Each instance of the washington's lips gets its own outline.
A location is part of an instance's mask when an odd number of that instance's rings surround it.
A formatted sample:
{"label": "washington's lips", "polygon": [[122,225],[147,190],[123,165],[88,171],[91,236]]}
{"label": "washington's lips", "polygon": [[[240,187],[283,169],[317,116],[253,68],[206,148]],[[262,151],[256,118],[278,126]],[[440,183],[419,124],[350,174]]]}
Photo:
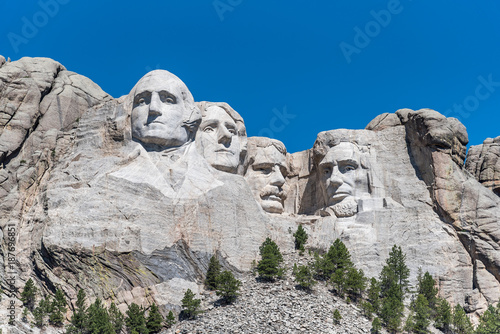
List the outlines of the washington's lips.
{"label": "washington's lips", "polygon": [[347,197],[353,195],[349,192],[341,191],[339,192],[335,192],[331,197],[331,199],[336,200],[341,200]]}
{"label": "washington's lips", "polygon": [[235,153],[232,151],[228,149],[216,149],[215,152],[220,153],[226,153],[234,155]]}

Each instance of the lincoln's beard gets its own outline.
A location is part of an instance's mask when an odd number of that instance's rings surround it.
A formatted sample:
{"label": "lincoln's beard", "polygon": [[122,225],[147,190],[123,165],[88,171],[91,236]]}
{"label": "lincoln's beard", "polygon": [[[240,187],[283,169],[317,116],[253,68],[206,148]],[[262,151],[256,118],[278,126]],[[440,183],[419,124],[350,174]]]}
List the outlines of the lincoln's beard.
{"label": "lincoln's beard", "polygon": [[330,207],[333,211],[337,217],[350,217],[354,215],[358,212],[358,207],[357,200],[352,196],[348,196],[340,202],[334,205],[330,206]]}

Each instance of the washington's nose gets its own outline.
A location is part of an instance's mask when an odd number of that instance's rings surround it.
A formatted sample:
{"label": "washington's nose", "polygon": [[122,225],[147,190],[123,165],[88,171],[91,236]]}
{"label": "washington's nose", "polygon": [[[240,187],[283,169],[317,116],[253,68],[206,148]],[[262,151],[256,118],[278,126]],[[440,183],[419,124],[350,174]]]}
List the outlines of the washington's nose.
{"label": "washington's nose", "polygon": [[158,94],[152,94],[151,99],[151,101],[149,107],[149,115],[152,116],[157,116],[161,115],[161,102],[159,97]]}
{"label": "washington's nose", "polygon": [[232,135],[226,127],[222,126],[218,128],[218,143],[222,144],[226,146],[227,146],[231,143]]}
{"label": "washington's nose", "polygon": [[274,166],[271,180],[271,184],[279,187],[283,186],[285,182],[285,178],[283,176],[279,167],[280,166]]}

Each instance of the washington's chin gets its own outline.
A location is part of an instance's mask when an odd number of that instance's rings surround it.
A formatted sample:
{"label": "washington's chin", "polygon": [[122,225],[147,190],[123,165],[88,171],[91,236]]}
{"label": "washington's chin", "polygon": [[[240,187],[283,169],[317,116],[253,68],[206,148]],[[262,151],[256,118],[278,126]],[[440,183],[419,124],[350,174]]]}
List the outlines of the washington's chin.
{"label": "washington's chin", "polygon": [[171,131],[166,131],[170,128],[163,125],[160,127],[156,127],[153,129],[144,129],[133,134],[133,137],[145,143],[149,144],[153,144],[161,146],[170,146],[168,147],[176,146],[180,146],[188,141],[188,137],[187,133],[177,132],[172,133]]}

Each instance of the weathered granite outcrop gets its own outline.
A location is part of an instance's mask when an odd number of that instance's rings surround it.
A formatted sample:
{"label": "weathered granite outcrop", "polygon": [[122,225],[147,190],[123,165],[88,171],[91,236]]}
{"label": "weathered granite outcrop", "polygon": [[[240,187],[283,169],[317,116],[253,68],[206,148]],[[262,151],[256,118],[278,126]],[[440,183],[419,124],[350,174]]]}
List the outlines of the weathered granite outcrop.
{"label": "weathered granite outcrop", "polygon": [[500,137],[495,138],[487,138],[481,145],[471,146],[468,151],[465,167],[481,184],[491,190],[500,197]]}
{"label": "weathered granite outcrop", "polygon": [[[211,255],[217,254],[225,267],[237,273],[248,271],[253,260],[258,260],[259,245],[269,235],[285,250],[293,250],[293,232],[301,223],[310,236],[308,247],[327,249],[336,238],[341,238],[350,250],[355,264],[369,276],[377,276],[393,244],[401,245],[406,254],[413,285],[419,268],[430,273],[437,279],[440,295],[454,304],[461,303],[471,313],[481,313],[488,304],[500,300],[500,198],[476,180],[464,167],[467,138],[466,128],[457,120],[428,109],[419,110],[403,109],[378,116],[363,130],[340,129],[320,132],[312,149],[290,154],[281,142],[264,138],[247,138],[242,117],[225,103],[196,102],[180,79],[165,71],[154,71],[142,78],[128,96],[113,99],[88,79],[68,71],[58,63],[44,58],[24,58],[15,62],[0,61],[0,227],[4,241],[1,249],[0,286],[10,291],[5,268],[15,267],[17,288],[31,276],[45,293],[60,286],[72,301],[83,287],[89,296],[117,302],[123,310],[131,301],[144,305],[156,301],[163,311],[177,309],[186,288],[202,293],[201,283]],[[488,181],[495,178],[493,158],[468,158],[469,170],[488,170]],[[15,226],[15,263],[9,261],[7,226]],[[167,117],[169,112],[178,112],[176,117]],[[494,152],[493,143],[484,152]]]}

